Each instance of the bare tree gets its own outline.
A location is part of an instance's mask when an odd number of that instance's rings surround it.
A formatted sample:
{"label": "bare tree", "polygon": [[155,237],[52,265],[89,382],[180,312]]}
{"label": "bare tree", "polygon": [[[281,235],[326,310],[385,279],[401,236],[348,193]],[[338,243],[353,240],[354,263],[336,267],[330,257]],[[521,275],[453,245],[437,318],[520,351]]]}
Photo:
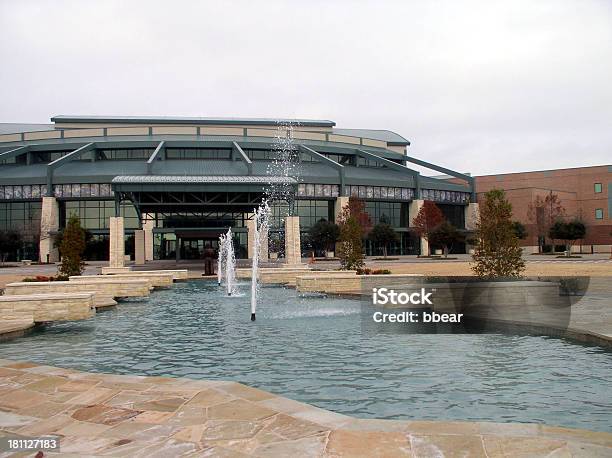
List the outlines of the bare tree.
{"label": "bare tree", "polygon": [[[528,218],[531,224],[535,226],[538,239],[539,252],[543,252],[546,238],[549,233],[550,229],[560,218],[564,217],[566,212],[557,194],[550,191],[543,200],[539,195],[528,207]],[[552,239],[553,250],[554,252],[554,239]]]}

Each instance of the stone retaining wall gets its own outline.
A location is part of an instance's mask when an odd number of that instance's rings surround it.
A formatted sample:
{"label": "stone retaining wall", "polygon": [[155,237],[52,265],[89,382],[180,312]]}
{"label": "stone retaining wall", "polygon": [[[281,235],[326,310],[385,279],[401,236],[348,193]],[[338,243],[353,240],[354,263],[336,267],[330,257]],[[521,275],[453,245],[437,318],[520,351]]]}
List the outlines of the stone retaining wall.
{"label": "stone retaining wall", "polygon": [[357,294],[370,291],[372,288],[381,286],[398,288],[405,287],[413,287],[420,286],[423,281],[423,277],[418,274],[400,274],[378,275],[357,275],[355,271],[329,271],[317,273],[314,276],[312,271],[304,275],[297,275],[295,286],[299,292],[322,292],[330,294],[343,294],[350,293]]}
{"label": "stone retaining wall", "polygon": [[[171,273],[148,272],[138,273],[131,272],[127,273],[114,274],[112,278],[123,279],[129,279],[144,280],[148,282],[151,287],[168,287],[172,286],[174,277]],[[82,276],[72,276],[68,279],[71,281],[84,283],[93,281],[108,280],[109,276],[93,275],[84,275]]]}
{"label": "stone retaining wall", "polygon": [[36,323],[43,322],[59,321],[80,320],[87,319],[93,317],[95,313],[93,298],[93,294],[89,293],[74,293],[70,294],[42,294],[20,295],[10,295],[0,296],[0,321],[25,320],[31,320]]}
{"label": "stone retaining wall", "polygon": [[160,274],[171,274],[174,281],[183,280],[187,280],[189,277],[189,272],[187,269],[161,270],[132,270],[128,267],[120,268],[106,267],[102,267],[102,275],[108,275],[110,276],[123,274],[136,275],[145,275],[153,273]]}
{"label": "stone retaining wall", "polygon": [[111,305],[108,299],[126,297],[144,297],[149,296],[150,292],[148,282],[144,280],[120,279],[105,279],[88,282],[61,281],[53,282],[20,282],[8,284],[5,288],[5,294],[10,295],[44,294],[51,293],[62,293],[89,292],[96,293],[95,303],[96,307],[106,305]]}
{"label": "stone retaining wall", "polygon": [[[258,272],[260,282],[266,284],[286,284],[294,286],[296,277],[299,275],[307,273],[311,275],[314,271],[309,270],[307,266],[304,267],[297,267],[285,268],[281,267],[277,268],[260,268]],[[246,279],[251,277],[251,268],[238,268],[236,271],[237,278]]]}

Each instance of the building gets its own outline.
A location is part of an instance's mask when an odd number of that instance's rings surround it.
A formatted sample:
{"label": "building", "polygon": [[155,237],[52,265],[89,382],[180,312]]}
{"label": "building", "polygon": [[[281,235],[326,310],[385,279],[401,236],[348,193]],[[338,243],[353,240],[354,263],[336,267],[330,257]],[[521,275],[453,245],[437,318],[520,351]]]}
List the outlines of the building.
{"label": "building", "polygon": [[543,199],[550,193],[556,194],[565,210],[565,219],[580,219],[585,225],[587,230],[585,239],[577,242],[573,249],[584,252],[610,252],[612,242],[612,165],[599,166],[491,175],[475,177],[478,196],[482,199],[482,194],[492,189],[503,189],[512,204],[515,219],[523,223],[527,227],[528,237],[521,242],[529,252],[538,252],[538,239],[533,218],[529,218],[528,210],[530,205],[534,206],[537,198]]}
{"label": "building", "polygon": [[[122,239],[112,239],[115,231],[126,237],[127,252],[135,255],[137,260],[198,258],[206,242],[216,242],[220,233],[232,226],[241,257],[249,257],[249,227],[252,223],[253,209],[261,200],[270,182],[277,182],[290,187],[295,201],[289,210],[287,203],[274,205],[274,224],[270,236],[283,236],[286,232],[283,213],[290,212],[300,223],[291,224],[292,240],[303,245],[293,251],[304,252],[305,232],[319,219],[335,220],[352,193],[362,198],[374,223],[385,216],[401,236],[391,253],[416,255],[425,241],[415,240],[408,226],[425,198],[436,201],[449,220],[458,227],[469,229],[476,204],[472,177],[407,156],[408,140],[390,130],[338,129],[332,120],[305,120],[137,117],[55,116],[50,124],[0,124],[0,230],[15,229],[23,232],[30,241],[29,249],[20,256],[53,261],[58,259],[52,236],[64,226],[68,217],[75,213],[91,235],[94,249],[88,256],[106,258],[110,246],[117,247]],[[273,167],[281,149],[287,143],[294,151],[291,156],[296,176],[286,176],[275,172]],[[458,178],[458,183],[424,177],[406,164],[416,164]],[[368,244],[369,253],[375,253],[378,247]]]}

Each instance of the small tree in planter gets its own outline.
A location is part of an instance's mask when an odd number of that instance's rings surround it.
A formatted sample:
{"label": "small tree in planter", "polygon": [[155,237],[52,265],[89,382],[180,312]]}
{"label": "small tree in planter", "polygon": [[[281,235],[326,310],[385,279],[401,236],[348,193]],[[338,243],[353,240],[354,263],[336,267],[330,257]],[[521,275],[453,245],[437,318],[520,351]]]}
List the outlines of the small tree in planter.
{"label": "small tree in planter", "polygon": [[[413,229],[416,234],[429,242],[430,235],[443,223],[445,219],[442,212],[433,201],[425,200],[417,215],[412,221]],[[428,246],[428,251],[425,255],[430,257],[430,249]]]}
{"label": "small tree in planter", "polygon": [[370,220],[369,216],[364,210],[365,204],[355,197],[351,196],[347,205],[342,210],[339,220],[340,233],[338,254],[342,270],[356,270],[362,268],[364,264],[363,245],[363,240]]}
{"label": "small tree in planter", "polygon": [[326,251],[326,253],[334,250],[334,247],[340,236],[340,228],[335,223],[322,219],[309,229],[309,238],[313,246],[317,249],[322,249]]}
{"label": "small tree in planter", "polygon": [[279,253],[282,253],[284,249],[284,241],[279,233],[272,233],[269,237],[269,258],[272,260],[277,260],[279,256]]}
{"label": "small tree in planter", "polygon": [[399,236],[394,230],[389,223],[387,218],[383,215],[380,219],[378,224],[374,226],[368,235],[369,239],[378,244],[382,245],[383,251],[383,257],[387,259],[388,250],[388,246],[393,243],[399,241]]}
{"label": "small tree in planter", "polygon": [[449,253],[454,245],[465,241],[465,237],[457,228],[447,221],[445,221],[437,227],[430,235],[430,243],[437,245],[441,245],[443,247],[444,257],[447,258]]}
{"label": "small tree in planter", "polygon": [[61,257],[61,263],[59,269],[58,276],[65,278],[70,276],[81,275],[84,269],[84,263],[81,259],[86,246],[84,229],[81,227],[79,219],[76,215],[72,215],[69,219],[65,229],[63,230],[59,249]]}
{"label": "small tree in planter", "polygon": [[494,189],[485,194],[484,201],[480,203],[480,213],[476,228],[476,245],[473,257],[474,263],[471,267],[477,276],[485,278],[508,277],[519,277],[525,268],[525,264],[522,258],[522,251],[512,225],[512,207],[506,198],[504,191]]}
{"label": "small tree in planter", "polygon": [[365,202],[361,199],[355,196],[350,196],[348,202],[348,213],[354,217],[358,224],[360,228],[362,236],[362,241],[366,238],[372,228],[372,222],[369,213],[365,209]]}
{"label": "small tree in planter", "polygon": [[559,220],[558,219],[549,230],[549,237],[552,239],[562,239],[565,243],[567,256],[571,256],[571,248],[577,240],[585,238],[586,232],[586,227],[581,221],[577,220],[566,222]]}

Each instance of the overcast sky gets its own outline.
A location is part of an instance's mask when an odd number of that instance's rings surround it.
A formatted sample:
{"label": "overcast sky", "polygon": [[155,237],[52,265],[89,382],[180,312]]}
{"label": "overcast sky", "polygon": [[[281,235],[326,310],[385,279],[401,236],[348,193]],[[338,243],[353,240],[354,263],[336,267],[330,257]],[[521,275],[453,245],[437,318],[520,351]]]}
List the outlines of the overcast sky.
{"label": "overcast sky", "polygon": [[339,127],[390,129],[411,140],[410,154],[457,170],[483,174],[612,163],[612,0],[406,1],[160,1],[34,1],[0,0],[0,122],[48,122],[50,116],[58,114],[331,118]]}

